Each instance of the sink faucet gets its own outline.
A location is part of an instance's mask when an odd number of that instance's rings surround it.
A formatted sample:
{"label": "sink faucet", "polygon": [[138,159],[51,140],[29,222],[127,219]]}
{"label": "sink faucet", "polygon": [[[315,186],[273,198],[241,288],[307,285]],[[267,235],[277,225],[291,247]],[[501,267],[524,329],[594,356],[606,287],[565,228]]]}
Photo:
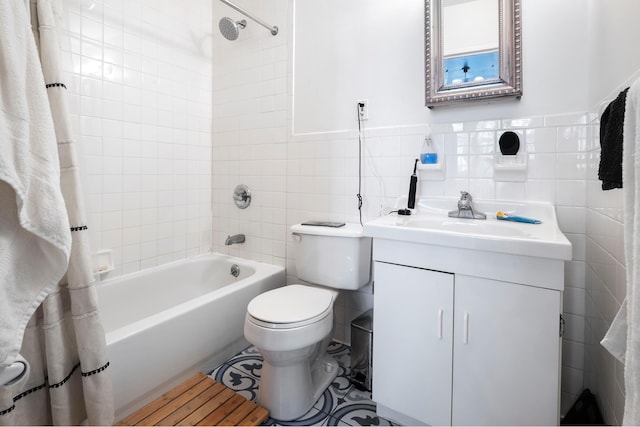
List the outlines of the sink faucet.
{"label": "sink faucet", "polygon": [[449,217],[459,218],[478,219],[486,220],[486,214],[480,212],[474,211],[472,204],[472,195],[465,191],[461,191],[461,196],[457,203],[458,209],[450,212],[448,214]]}
{"label": "sink faucet", "polygon": [[230,235],[228,236],[225,241],[225,245],[230,245],[238,243],[244,243],[245,241],[245,235],[243,234],[237,234],[232,236]]}

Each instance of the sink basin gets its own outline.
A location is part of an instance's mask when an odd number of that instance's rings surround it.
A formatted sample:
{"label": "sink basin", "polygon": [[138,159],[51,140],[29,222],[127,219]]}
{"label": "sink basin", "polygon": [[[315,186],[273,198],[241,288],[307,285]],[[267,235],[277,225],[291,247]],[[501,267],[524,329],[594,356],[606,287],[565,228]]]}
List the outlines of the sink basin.
{"label": "sink basin", "polygon": [[435,232],[471,234],[476,235],[515,236],[526,236],[529,234],[527,230],[517,226],[512,226],[512,224],[503,224],[496,221],[459,219],[454,218],[443,220],[422,215],[417,215],[404,221],[403,226],[411,228],[422,229],[431,229]]}
{"label": "sink basin", "polygon": [[[457,206],[457,198],[420,198],[413,215],[404,216],[393,213],[364,223],[364,234],[374,238],[396,240],[434,245],[556,259],[571,260],[571,244],[558,227],[554,206],[547,203],[529,202],[494,201],[486,202],[478,201],[473,204],[476,210],[487,214],[487,220],[451,218],[446,214]],[[543,220],[541,224],[534,224],[497,220],[495,215],[498,210],[515,215]],[[400,199],[397,206],[402,206],[407,201]]]}

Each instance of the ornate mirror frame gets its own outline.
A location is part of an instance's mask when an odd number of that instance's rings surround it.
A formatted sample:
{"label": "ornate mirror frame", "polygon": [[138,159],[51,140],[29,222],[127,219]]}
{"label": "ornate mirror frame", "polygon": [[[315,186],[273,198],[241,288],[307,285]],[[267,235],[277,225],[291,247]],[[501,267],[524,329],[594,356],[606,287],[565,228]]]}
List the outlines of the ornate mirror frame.
{"label": "ornate mirror frame", "polygon": [[498,78],[485,81],[449,84],[445,86],[444,81],[445,76],[443,52],[442,21],[442,0],[425,0],[425,52],[426,106],[432,108],[436,106],[445,105],[474,100],[484,100],[502,97],[522,97],[521,29],[521,9],[520,0],[499,0],[499,29],[498,33],[499,41],[499,67]]}

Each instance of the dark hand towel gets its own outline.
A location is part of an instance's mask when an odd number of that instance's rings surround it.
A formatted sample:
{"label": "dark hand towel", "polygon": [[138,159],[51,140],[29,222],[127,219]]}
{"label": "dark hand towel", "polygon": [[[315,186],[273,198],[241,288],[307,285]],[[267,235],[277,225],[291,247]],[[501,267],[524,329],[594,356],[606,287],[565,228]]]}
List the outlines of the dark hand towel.
{"label": "dark hand towel", "polygon": [[623,143],[623,130],[625,110],[626,95],[629,88],[627,88],[618,95],[616,99],[609,104],[603,113],[600,122],[600,140],[601,150],[598,177],[602,182],[602,189],[607,190],[618,188],[622,188],[622,165]]}

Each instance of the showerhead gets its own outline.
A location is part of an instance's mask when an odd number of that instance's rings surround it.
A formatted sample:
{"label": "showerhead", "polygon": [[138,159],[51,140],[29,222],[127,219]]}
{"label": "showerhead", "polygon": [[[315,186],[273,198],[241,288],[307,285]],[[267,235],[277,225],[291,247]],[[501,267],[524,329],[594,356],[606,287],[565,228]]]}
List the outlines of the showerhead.
{"label": "showerhead", "polygon": [[246,26],[246,20],[236,21],[228,17],[223,17],[219,23],[219,28],[222,35],[228,40],[232,41],[237,39],[239,35],[240,29],[244,29]]}

